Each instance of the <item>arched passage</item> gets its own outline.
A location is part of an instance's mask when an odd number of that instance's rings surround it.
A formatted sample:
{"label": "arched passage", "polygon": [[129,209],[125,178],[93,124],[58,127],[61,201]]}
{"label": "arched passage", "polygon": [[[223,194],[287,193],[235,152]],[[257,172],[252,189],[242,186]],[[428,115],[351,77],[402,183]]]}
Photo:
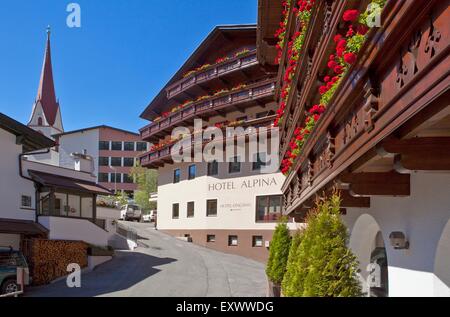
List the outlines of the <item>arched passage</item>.
{"label": "arched passage", "polygon": [[436,252],[434,267],[434,273],[436,278],[435,283],[434,290],[435,296],[450,296],[450,219],[446,225],[443,231],[437,247]]}
{"label": "arched passage", "polygon": [[351,232],[349,245],[353,252],[358,258],[360,265],[360,273],[363,283],[363,290],[368,296],[381,297],[388,296],[388,266],[385,245],[380,227],[375,219],[367,213],[359,217],[355,223]]}

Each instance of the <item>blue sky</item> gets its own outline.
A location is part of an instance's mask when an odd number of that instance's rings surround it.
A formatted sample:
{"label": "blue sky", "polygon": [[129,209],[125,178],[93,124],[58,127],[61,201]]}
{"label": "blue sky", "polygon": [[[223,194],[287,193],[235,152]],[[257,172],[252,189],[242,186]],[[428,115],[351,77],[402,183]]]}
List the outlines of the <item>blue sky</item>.
{"label": "blue sky", "polygon": [[[0,111],[24,123],[28,121],[38,86],[45,46],[46,26],[50,23],[52,30],[52,54],[56,91],[62,110],[65,131],[97,125],[105,124],[128,130],[136,131],[147,123],[139,118],[140,113],[215,26],[221,24],[256,23],[257,0],[71,0],[17,0],[12,1],[0,1],[0,36],[2,43],[0,47]],[[71,1],[81,5],[81,29],[71,29],[66,26],[66,7]]]}

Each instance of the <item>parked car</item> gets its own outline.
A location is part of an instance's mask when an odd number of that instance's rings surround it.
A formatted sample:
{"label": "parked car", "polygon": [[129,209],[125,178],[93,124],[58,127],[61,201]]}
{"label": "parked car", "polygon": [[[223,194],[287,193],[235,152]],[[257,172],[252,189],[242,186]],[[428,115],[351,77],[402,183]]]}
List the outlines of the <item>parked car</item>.
{"label": "parked car", "polygon": [[151,220],[151,216],[150,214],[146,214],[142,216],[142,221],[145,222],[149,223],[153,220]]}
{"label": "parked car", "polygon": [[134,204],[128,204],[123,207],[125,208],[121,209],[126,211],[125,216],[125,221],[141,221],[142,219],[142,211],[140,207],[138,205]]}
{"label": "parked car", "polygon": [[25,286],[30,284],[29,271],[27,262],[22,252],[13,250],[11,247],[0,247],[0,294],[4,295],[5,294],[13,293],[19,291],[19,287],[17,284],[17,268],[23,268],[25,273],[24,282]]}

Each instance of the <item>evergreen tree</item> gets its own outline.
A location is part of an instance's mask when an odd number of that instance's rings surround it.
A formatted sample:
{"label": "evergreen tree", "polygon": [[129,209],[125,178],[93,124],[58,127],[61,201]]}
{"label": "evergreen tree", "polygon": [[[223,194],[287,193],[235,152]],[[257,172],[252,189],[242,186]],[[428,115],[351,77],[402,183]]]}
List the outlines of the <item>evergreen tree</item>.
{"label": "evergreen tree", "polygon": [[356,258],[347,246],[349,236],[347,230],[340,217],[340,198],[338,194],[334,194],[331,198],[317,202],[316,209],[308,215],[307,227],[303,234],[301,243],[298,252],[298,265],[294,279],[295,282],[286,282],[288,286],[295,285],[297,289],[288,288],[289,295],[296,294],[294,295],[309,297],[353,297],[362,295],[361,289],[357,275],[358,265]]}
{"label": "evergreen tree", "polygon": [[299,252],[300,246],[303,236],[303,231],[298,230],[294,236],[291,245],[288,259],[286,272],[282,282],[282,286],[283,294],[288,297],[298,297],[301,295],[298,291],[302,288],[299,280],[298,281],[299,273],[298,275],[299,261]]}
{"label": "evergreen tree", "polygon": [[286,271],[286,267],[290,249],[291,239],[289,229],[287,225],[287,218],[283,217],[280,222],[277,226],[274,233],[270,246],[269,253],[269,258],[267,263],[266,272],[268,277],[273,283],[277,284],[281,284],[283,278]]}

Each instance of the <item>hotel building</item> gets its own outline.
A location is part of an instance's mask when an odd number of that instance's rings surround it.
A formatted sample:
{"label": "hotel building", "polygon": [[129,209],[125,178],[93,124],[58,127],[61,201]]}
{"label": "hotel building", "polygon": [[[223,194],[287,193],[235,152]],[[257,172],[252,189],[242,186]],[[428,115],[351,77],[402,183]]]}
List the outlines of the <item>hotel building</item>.
{"label": "hotel building", "polygon": [[[258,128],[272,126],[276,108],[274,100],[275,78],[262,69],[256,58],[256,26],[252,25],[217,26],[148,106],[141,116],[152,122],[141,130],[142,139],[155,144],[141,159],[142,166],[158,170],[158,229],[174,236],[184,237],[197,244],[221,251],[247,256],[263,262],[268,256],[268,248],[277,220],[281,217],[282,207],[281,186],[285,178],[281,173],[261,174],[262,158],[249,163],[249,149],[245,152],[246,159],[230,157],[223,162],[174,162],[171,155],[175,142],[171,137],[173,128],[184,127],[193,132],[194,119],[203,119],[203,128],[210,126],[250,128],[251,133],[258,134]],[[269,152],[262,152],[255,155],[261,158]],[[289,226],[295,230],[296,224],[291,220]]]}
{"label": "hotel building", "polygon": [[[286,8],[279,2],[259,0],[259,15],[258,55],[261,63],[270,67],[278,67],[277,100],[286,104],[280,129],[281,137],[280,159],[286,159],[284,164],[286,179],[282,187],[285,214],[302,216],[311,208],[314,199],[335,187],[341,190],[342,197],[343,219],[349,228],[350,238],[349,245],[359,260],[362,277],[367,281],[370,267],[376,267],[380,281],[379,285],[363,284],[369,296],[450,296],[450,94],[449,90],[450,40],[450,0],[406,1],[376,1],[385,5],[381,13],[379,27],[350,29],[350,25],[359,23],[356,16],[365,11],[371,1],[316,1],[312,6],[309,23],[305,25],[295,9],[304,10],[303,2],[288,0],[289,14],[285,16]],[[285,43],[303,33],[304,39],[296,69],[289,68],[291,55],[287,44],[280,53],[279,64],[274,62],[277,55],[277,48],[273,36],[282,21],[286,21]],[[292,148],[291,142],[304,127],[305,118],[314,105],[319,104],[327,100],[323,114],[318,117],[299,155],[293,158],[286,154]],[[336,59],[357,31],[365,40],[356,55],[344,55],[347,69],[345,73],[335,66],[343,61]],[[330,82],[334,92],[329,99],[321,97],[329,88],[328,83],[333,76],[338,76],[337,84]],[[284,81],[286,72],[292,72],[292,83]],[[290,87],[288,96],[281,96],[282,87]]]}

